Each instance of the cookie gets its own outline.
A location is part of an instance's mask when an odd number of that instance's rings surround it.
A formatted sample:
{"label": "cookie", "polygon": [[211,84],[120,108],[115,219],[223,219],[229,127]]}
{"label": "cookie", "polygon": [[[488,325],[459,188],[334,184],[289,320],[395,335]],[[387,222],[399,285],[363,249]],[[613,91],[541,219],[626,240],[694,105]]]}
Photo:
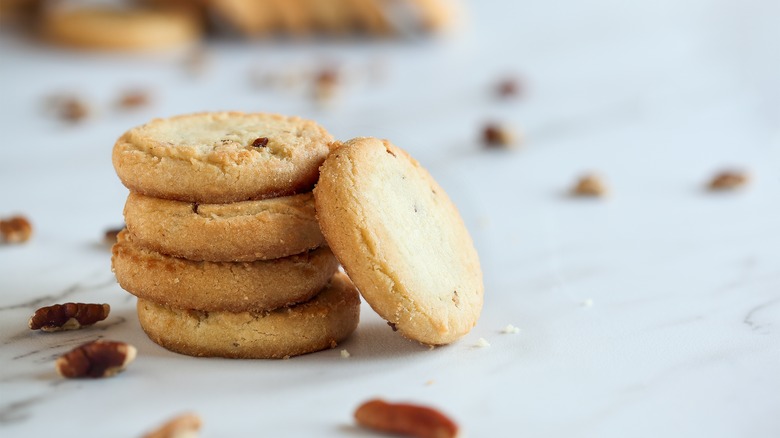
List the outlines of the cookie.
{"label": "cookie", "polygon": [[94,6],[77,8],[54,8],[44,16],[41,29],[45,39],[59,45],[88,49],[113,50],[144,50],[165,49],[195,42],[201,35],[200,25],[196,17],[182,10],[162,10],[138,8],[115,8]]}
{"label": "cookie", "polygon": [[325,244],[316,219],[312,192],[257,201],[247,201],[225,204],[201,204],[159,199],[131,192],[125,205],[124,215],[127,228],[137,244],[161,253],[198,261],[250,261],[276,259],[311,250]]}
{"label": "cookie", "polygon": [[140,298],[175,307],[211,311],[227,311],[234,312],[266,310],[304,301],[311,298],[323,287],[338,268],[338,263],[328,248],[324,247],[305,253],[275,260],[237,263],[219,262],[200,262],[167,256],[145,249],[134,242],[126,230],[119,233],[116,244],[112,247],[112,268],[121,287]]}
{"label": "cookie", "polygon": [[276,32],[281,27],[282,21],[281,13],[276,4],[276,0],[208,0],[209,5],[218,17],[222,19],[225,23],[246,36],[258,36]]}
{"label": "cookie", "polygon": [[476,324],[483,304],[483,282],[478,256],[468,232],[457,210],[444,191],[421,165],[402,150],[386,141],[370,138],[352,139],[332,153],[322,166],[320,179],[314,191],[316,208],[321,228],[327,242],[347,273],[371,307],[406,337],[430,345],[447,344],[463,336]]}
{"label": "cookie", "polygon": [[231,112],[216,112],[185,115],[164,119],[157,119],[130,130],[120,137],[113,149],[113,164],[120,179],[130,190],[152,197],[198,203],[225,203],[262,199],[309,191],[318,178],[318,168],[330,151],[332,137],[321,127],[312,121],[272,114]]}
{"label": "cookie", "polygon": [[383,7],[376,0],[347,0],[348,7],[352,9],[353,14],[356,18],[356,26],[360,29],[369,34],[378,35],[387,35],[393,33],[394,31],[386,17]]}
{"label": "cookie", "polygon": [[360,300],[358,293],[350,282],[343,274],[337,273],[326,287],[312,300],[292,307],[287,307],[264,313],[250,313],[208,312],[179,309],[160,305],[140,298],[137,307],[140,324],[151,340],[169,350],[192,356],[212,356],[234,358],[286,358],[334,347],[353,332],[359,321]]}

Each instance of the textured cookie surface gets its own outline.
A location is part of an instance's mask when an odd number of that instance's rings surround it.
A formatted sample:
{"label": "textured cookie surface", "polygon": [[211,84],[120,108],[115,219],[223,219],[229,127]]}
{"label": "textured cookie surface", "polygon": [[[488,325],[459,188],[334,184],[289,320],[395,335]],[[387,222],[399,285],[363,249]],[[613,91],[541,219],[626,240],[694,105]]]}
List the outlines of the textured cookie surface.
{"label": "textured cookie surface", "polygon": [[274,260],[249,262],[200,262],[167,256],[141,247],[135,243],[127,232],[119,232],[117,241],[112,250],[112,268],[121,287],[140,298],[175,307],[211,311],[260,311],[305,301],[313,296],[323,287],[338,268],[338,262],[326,246],[309,252]]}
{"label": "textured cookie surface", "polygon": [[445,193],[424,168],[402,150],[385,141],[371,138],[358,138],[350,141],[335,151],[322,166],[320,179],[314,192],[316,206],[321,228],[332,250],[365,299],[377,313],[396,327],[406,337],[430,345],[445,344],[464,336],[475,325],[481,311],[483,300],[482,274],[477,253],[457,210]]}
{"label": "textured cookie surface", "polygon": [[162,10],[98,7],[84,7],[76,9],[65,8],[47,13],[41,26],[45,38],[56,44],[81,48],[123,50],[142,50],[167,48],[193,42],[201,35],[200,25],[195,17],[181,10]]}
{"label": "textured cookie surface", "polygon": [[172,351],[193,356],[211,356],[235,358],[284,358],[334,347],[353,332],[359,322],[360,299],[357,291],[343,274],[337,273],[320,293],[310,301],[291,307],[287,307],[266,313],[252,313],[206,312],[173,308],[159,305],[143,299],[138,300],[138,315],[142,328],[153,341]]}
{"label": "textured cookie surface", "polygon": [[325,242],[315,216],[313,195],[309,192],[302,194],[256,201],[246,201],[227,204],[202,204],[165,200],[132,193],[128,197],[124,211],[126,225],[135,242],[144,247],[166,254],[193,260],[220,261],[249,261],[275,259],[301,253],[321,246]]}
{"label": "textured cookie surface", "polygon": [[193,114],[155,120],[130,130],[120,137],[113,149],[113,163],[120,180],[132,191],[154,197],[190,202],[209,203],[226,203],[275,197],[308,191],[318,179],[318,168],[330,151],[332,137],[316,123],[298,118],[271,114],[249,114],[237,112],[218,112]]}

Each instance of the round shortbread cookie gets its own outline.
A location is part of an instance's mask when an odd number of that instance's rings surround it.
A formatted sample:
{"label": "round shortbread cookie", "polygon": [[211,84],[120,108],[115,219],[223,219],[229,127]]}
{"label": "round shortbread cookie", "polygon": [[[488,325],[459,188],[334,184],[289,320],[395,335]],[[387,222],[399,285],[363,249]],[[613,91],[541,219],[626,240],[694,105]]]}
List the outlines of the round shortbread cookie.
{"label": "round shortbread cookie", "polygon": [[113,150],[113,163],[120,180],[132,191],[155,197],[189,202],[212,203],[226,203],[287,195],[308,191],[317,180],[319,166],[330,152],[332,137],[321,127],[312,121],[272,114],[231,112],[217,112],[185,115],[164,119],[157,119],[128,131],[118,139]]}
{"label": "round shortbread cookie", "polygon": [[316,219],[312,192],[291,196],[225,204],[201,204],[159,199],[131,192],[125,205],[124,214],[126,225],[135,242],[142,246],[164,254],[200,261],[250,261],[276,259],[311,250],[325,244]]}
{"label": "round shortbread cookie", "polygon": [[454,341],[469,332],[479,317],[483,302],[482,274],[477,253],[457,210],[444,191],[423,168],[405,152],[386,141],[370,138],[358,138],[350,141],[335,151],[323,164],[319,182],[314,191],[316,208],[322,231],[333,252],[370,306],[406,337],[430,345],[444,344]]}
{"label": "round shortbread cookie", "polygon": [[168,48],[194,42],[200,37],[201,31],[200,24],[195,16],[182,10],[169,10],[138,8],[84,7],[80,8],[55,8],[45,15],[41,27],[44,37],[55,44],[88,49],[123,50],[143,50]]}
{"label": "round shortbread cookie", "polygon": [[305,301],[314,296],[338,269],[338,262],[326,246],[309,252],[274,260],[249,262],[201,262],[166,256],[135,244],[127,232],[119,232],[117,241],[112,250],[112,268],[121,287],[140,298],[175,307],[208,311],[229,311],[234,312],[267,310]]}
{"label": "round shortbread cookie", "polygon": [[343,274],[337,273],[320,293],[310,301],[295,306],[282,308],[266,313],[250,313],[208,312],[178,309],[159,305],[139,298],[137,307],[139,320],[143,329],[154,342],[171,351],[193,356],[210,356],[234,358],[286,358],[334,347],[354,331],[359,321],[360,301],[357,290]]}

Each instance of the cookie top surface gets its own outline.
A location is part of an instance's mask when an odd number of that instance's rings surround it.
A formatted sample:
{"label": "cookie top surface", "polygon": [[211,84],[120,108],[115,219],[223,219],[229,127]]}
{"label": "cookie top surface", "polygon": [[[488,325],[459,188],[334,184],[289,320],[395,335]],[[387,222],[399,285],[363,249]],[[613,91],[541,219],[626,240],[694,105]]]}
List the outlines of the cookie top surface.
{"label": "cookie top surface", "polygon": [[321,168],[320,180],[314,191],[316,208],[321,228],[333,252],[371,307],[406,337],[430,345],[446,344],[463,336],[475,325],[481,311],[483,300],[482,274],[476,250],[457,210],[446,194],[425,169],[405,152],[386,141],[370,138],[358,138],[348,142],[331,154]]}
{"label": "cookie top surface", "polygon": [[129,189],[153,197],[191,202],[224,203],[280,196],[305,191],[316,183],[318,168],[330,151],[332,137],[316,123],[303,119],[272,114],[231,112],[217,112],[185,115],[163,119],[157,119],[128,131],[116,142],[113,152],[113,163],[119,177]]}

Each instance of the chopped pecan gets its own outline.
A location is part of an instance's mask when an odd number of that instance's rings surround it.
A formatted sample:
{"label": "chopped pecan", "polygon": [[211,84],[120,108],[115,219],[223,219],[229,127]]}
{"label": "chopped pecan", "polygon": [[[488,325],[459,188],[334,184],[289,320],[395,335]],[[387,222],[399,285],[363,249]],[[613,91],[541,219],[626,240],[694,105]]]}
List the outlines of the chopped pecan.
{"label": "chopped pecan", "polygon": [[709,189],[713,191],[721,191],[732,190],[744,187],[749,181],[749,175],[745,172],[730,170],[732,171],[723,171],[715,175],[709,184]]}
{"label": "chopped pecan", "polygon": [[511,77],[502,80],[497,84],[496,91],[500,98],[509,98],[516,97],[522,93],[522,84],[518,79]]}
{"label": "chopped pecan", "polygon": [[576,196],[580,196],[601,197],[607,194],[608,190],[601,177],[595,174],[586,174],[580,178],[572,190],[572,194]]}
{"label": "chopped pecan", "polygon": [[104,242],[109,245],[114,245],[112,244],[116,243],[118,234],[125,228],[123,225],[122,227],[112,228],[106,230],[104,234]]}
{"label": "chopped pecan", "polygon": [[0,242],[9,243],[22,243],[28,241],[32,234],[32,226],[26,218],[22,216],[16,216],[6,219],[0,219]]}
{"label": "chopped pecan", "polygon": [[120,98],[118,102],[118,106],[122,108],[129,109],[142,107],[148,105],[151,101],[149,93],[145,91],[140,90],[126,91]]}
{"label": "chopped pecan", "polygon": [[429,407],[409,404],[393,404],[380,400],[371,400],[358,407],[354,414],[356,420],[359,425],[382,432],[402,435],[419,438],[453,438],[458,436],[458,426],[449,418],[439,411]]}
{"label": "chopped pecan", "polygon": [[128,344],[121,342],[98,340],[80,346],[61,356],[56,361],[56,371],[65,378],[79,378],[88,377],[93,378],[110,377],[124,370],[128,364],[134,360],[137,352],[136,348]]}
{"label": "chopped pecan", "polygon": [[314,84],[314,96],[317,101],[327,101],[333,99],[337,93],[339,84],[339,76],[337,70],[330,68],[328,69],[324,69],[315,75]]}
{"label": "chopped pecan", "polygon": [[72,97],[61,100],[59,105],[58,112],[61,119],[71,122],[78,122],[86,118],[89,114],[89,108],[84,102],[76,98]]}
{"label": "chopped pecan", "polygon": [[253,147],[265,147],[268,145],[269,139],[266,137],[260,137],[256,139],[255,139],[252,144]]}
{"label": "chopped pecan", "polygon": [[191,413],[185,413],[171,419],[156,429],[144,435],[143,438],[195,438],[200,430],[202,425],[201,419],[197,414]]}
{"label": "chopped pecan", "polygon": [[509,149],[514,147],[516,144],[516,136],[508,127],[494,123],[488,123],[483,130],[483,140],[486,147],[493,148]]}
{"label": "chopped pecan", "polygon": [[107,318],[111,307],[107,304],[65,303],[39,308],[29,320],[28,324],[30,329],[35,330],[39,329],[48,332],[78,329],[82,327],[94,324]]}

